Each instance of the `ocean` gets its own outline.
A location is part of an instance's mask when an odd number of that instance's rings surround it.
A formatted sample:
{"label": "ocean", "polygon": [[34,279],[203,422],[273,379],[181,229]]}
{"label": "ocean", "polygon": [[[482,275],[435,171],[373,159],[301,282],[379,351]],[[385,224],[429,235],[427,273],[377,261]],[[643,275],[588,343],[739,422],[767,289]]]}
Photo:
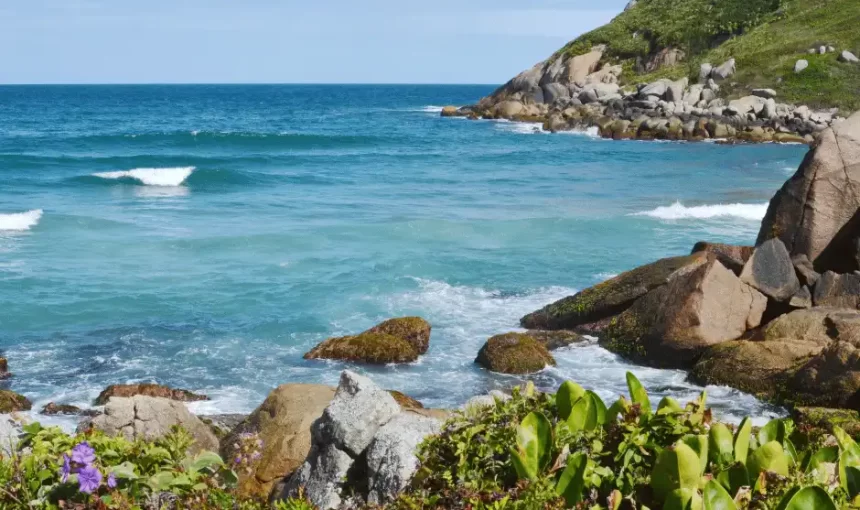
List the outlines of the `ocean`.
{"label": "ocean", "polygon": [[[519,316],[653,259],[688,253],[697,240],[752,244],[769,198],[794,171],[807,149],[798,145],[738,145],[600,140],[593,132],[548,135],[538,125],[440,118],[441,106],[471,104],[492,91],[494,86],[154,85],[150,86],[0,86],[0,349],[16,376],[4,384],[34,401],[35,410],[50,401],[86,406],[108,384],[151,381],[205,393],[213,400],[191,405],[198,414],[252,411],[274,386],[292,381],[335,384],[342,368],[360,369],[386,388],[400,390],[433,407],[457,407],[473,395],[522,382],[520,378],[487,373],[472,362],[488,336],[517,329]],[[359,332],[389,317],[421,315],[433,325],[430,351],[414,364],[378,367],[304,360],[301,355],[326,337]],[[624,372],[631,369],[654,394],[690,399],[702,389],[685,381],[684,372],[632,366],[590,342],[554,352],[559,364],[531,377],[540,388],[553,389],[564,379],[574,379],[609,400],[626,391]],[[782,411],[732,389],[711,387],[708,400],[720,416],[734,421],[747,414],[763,420]]]}

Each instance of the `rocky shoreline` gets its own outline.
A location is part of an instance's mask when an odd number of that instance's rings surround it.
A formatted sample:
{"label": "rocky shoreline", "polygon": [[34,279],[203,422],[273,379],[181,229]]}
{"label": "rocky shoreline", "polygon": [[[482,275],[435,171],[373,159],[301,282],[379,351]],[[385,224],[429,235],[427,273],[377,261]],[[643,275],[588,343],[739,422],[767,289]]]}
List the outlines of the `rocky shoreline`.
{"label": "rocky shoreline", "polygon": [[620,85],[624,69],[604,58],[605,46],[596,46],[588,53],[573,57],[562,55],[541,63],[517,76],[477,104],[461,107],[448,106],[440,113],[444,117],[465,117],[471,119],[506,119],[511,121],[541,123],[545,131],[554,132],[597,128],[601,137],[615,139],[704,141],[711,139],[725,142],[776,143],[812,143],[819,134],[841,119],[838,109],[814,110],[806,106],[778,102],[777,92],[771,89],[751,89],[746,96],[731,98],[725,95],[737,67],[733,58],[717,66],[702,63],[697,80],[693,84],[689,78],[658,80],[633,86]]}

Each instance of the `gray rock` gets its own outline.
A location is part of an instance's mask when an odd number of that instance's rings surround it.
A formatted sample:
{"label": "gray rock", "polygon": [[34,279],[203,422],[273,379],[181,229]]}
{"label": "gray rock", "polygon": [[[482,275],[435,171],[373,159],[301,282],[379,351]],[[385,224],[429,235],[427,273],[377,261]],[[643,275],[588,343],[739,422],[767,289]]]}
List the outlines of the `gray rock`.
{"label": "gray rock", "polygon": [[757,247],[750,258],[744,266],[740,276],[741,281],[760,291],[767,296],[777,301],[786,302],[799,291],[800,285],[789,253],[782,241],[777,238],[773,238],[763,243]]}
{"label": "gray rock", "polygon": [[579,94],[578,99],[584,104],[592,103],[598,101],[598,97],[597,93],[594,88],[590,88],[584,90]]}
{"label": "gray rock", "polygon": [[761,118],[771,120],[777,118],[777,106],[775,101],[772,97],[766,100],[760,115]]}
{"label": "gray rock", "polygon": [[718,83],[724,81],[735,73],[736,69],[735,58],[731,58],[721,65],[713,69],[711,73],[711,78]]}
{"label": "gray rock", "polygon": [[798,59],[794,67],[794,71],[795,73],[799,73],[808,68],[809,64],[808,60],[802,59]]}
{"label": "gray rock", "polygon": [[21,418],[17,418],[10,414],[0,414],[0,456],[10,457],[15,450],[21,435],[23,434]]}
{"label": "gray rock", "polygon": [[665,97],[667,101],[674,102],[679,102],[683,101],[684,91],[689,83],[688,77],[687,79],[686,77],[679,80],[669,83],[667,88]]}
{"label": "gray rock", "polygon": [[193,452],[204,450],[218,451],[219,441],[205,423],[189,412],[184,403],[173,400],[138,395],[130,398],[111,397],[105,407],[104,413],[91,419],[89,425],[110,435],[122,434],[126,438],[130,440],[141,438],[150,440],[162,437],[168,434],[172,426],[180,425],[194,437],[195,443],[192,447]]}
{"label": "gray rock", "polygon": [[545,103],[552,104],[559,99],[565,99],[570,97],[570,91],[568,87],[560,83],[549,83],[542,86]]}
{"label": "gray rock", "polygon": [[766,100],[761,97],[755,96],[746,96],[739,99],[733,100],[729,102],[729,108],[736,114],[744,115],[751,112],[762,111],[766,102]]}
{"label": "gray rock", "polygon": [[625,12],[633,8],[637,5],[638,1],[636,0],[630,0],[627,4],[624,9]]}
{"label": "gray rock", "polygon": [[860,62],[860,59],[851,52],[847,50],[843,50],[839,56],[839,60],[843,62],[856,63]]}
{"label": "gray rock", "polygon": [[812,263],[805,254],[800,254],[792,257],[792,262],[799,280],[802,285],[814,287],[821,275],[815,271]]}
{"label": "gray rock", "polygon": [[815,306],[823,306],[845,308],[860,308],[860,275],[856,274],[837,274],[831,271],[828,271],[823,274],[814,287],[813,300]]}
{"label": "gray rock", "polygon": [[682,101],[687,104],[694,105],[699,102],[702,98],[702,93],[705,85],[699,84],[695,84],[690,86],[683,96]]}
{"label": "gray rock", "polygon": [[226,435],[232,431],[249,416],[248,415],[240,414],[220,414],[218,415],[199,415],[198,417],[212,429]]}
{"label": "gray rock", "polygon": [[368,378],[346,369],[342,372],[338,388],[333,399],[320,418],[314,423],[312,431],[315,444],[332,444],[354,456],[360,455],[368,446],[379,428],[400,412],[400,407],[391,395],[379,387]]}
{"label": "gray rock", "polygon": [[482,408],[495,406],[497,400],[503,402],[509,400],[511,396],[500,391],[496,390],[492,390],[489,394],[475,396],[469,399],[461,408],[468,413],[471,412],[476,412]]}
{"label": "gray rock", "polygon": [[305,496],[309,498],[313,504],[323,510],[329,510],[339,508],[342,502],[341,492],[346,482],[348,473],[355,461],[351,456],[332,445],[319,446],[314,445],[307,459],[286,484],[283,493],[276,499],[284,499],[294,496],[298,493],[299,488],[304,488]]}
{"label": "gray rock", "polygon": [[639,97],[644,98],[651,96],[655,96],[659,98],[663,98],[667,91],[669,86],[672,82],[670,80],[662,79],[646,85],[639,92]]}
{"label": "gray rock", "polygon": [[708,63],[704,63],[700,65],[699,80],[700,83],[705,83],[711,76],[713,68],[712,64]]}
{"label": "gray rock", "polygon": [[368,503],[375,505],[385,504],[396,498],[397,494],[406,488],[418,467],[416,452],[417,447],[427,436],[438,433],[442,425],[441,421],[411,413],[405,412],[395,417],[379,429],[367,451],[368,481]]}
{"label": "gray rock", "polygon": [[769,99],[777,97],[777,93],[774,89],[760,88],[758,89],[753,89],[751,93],[754,96],[760,97],[765,99]]}
{"label": "gray rock", "polygon": [[801,105],[794,110],[793,115],[797,118],[799,118],[805,121],[809,119],[811,115],[810,109],[805,105]]}
{"label": "gray rock", "polygon": [[819,47],[818,52],[819,54],[823,54],[827,53],[827,47],[823,45]]}
{"label": "gray rock", "polygon": [[795,308],[811,308],[813,305],[811,292],[810,292],[808,287],[803,286],[795,295],[791,297],[788,303],[790,307]]}

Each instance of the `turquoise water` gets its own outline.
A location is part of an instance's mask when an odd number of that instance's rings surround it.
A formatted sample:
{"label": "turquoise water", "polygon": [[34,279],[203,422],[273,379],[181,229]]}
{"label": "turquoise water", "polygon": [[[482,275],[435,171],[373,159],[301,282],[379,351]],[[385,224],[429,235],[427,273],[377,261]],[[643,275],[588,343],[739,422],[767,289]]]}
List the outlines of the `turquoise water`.
{"label": "turquoise water", "polygon": [[[345,364],[302,360],[302,354],[325,337],[361,331],[384,318],[409,314],[422,315],[434,325],[430,351],[415,364],[374,368],[360,367],[385,386],[407,392],[430,406],[456,407],[475,394],[518,381],[477,369],[472,360],[487,336],[515,329],[521,314],[657,257],[687,253],[696,240],[753,243],[767,200],[800,163],[806,147],[605,141],[586,133],[549,136],[535,125],[439,118],[441,105],[471,103],[493,90],[488,86],[54,86],[50,87],[0,87],[0,347],[16,375],[10,386],[41,405],[50,400],[87,405],[107,383],[154,381],[207,393],[214,401],[195,405],[198,412],[242,412],[252,410],[277,384],[302,381],[334,383]],[[577,380],[608,398],[624,391],[623,372],[631,367],[594,344],[557,351],[558,366],[533,376],[541,387],[555,387],[564,377]],[[687,398],[699,390],[681,372],[633,368],[653,392]],[[733,390],[711,388],[711,402],[729,418],[748,413],[763,417],[775,411]]]}

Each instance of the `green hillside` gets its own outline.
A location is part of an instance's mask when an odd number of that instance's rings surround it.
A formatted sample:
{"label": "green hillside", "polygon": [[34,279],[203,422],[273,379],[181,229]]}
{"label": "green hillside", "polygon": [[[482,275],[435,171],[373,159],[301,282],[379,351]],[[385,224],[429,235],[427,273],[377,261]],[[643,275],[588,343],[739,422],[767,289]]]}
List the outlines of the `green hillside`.
{"label": "green hillside", "polygon": [[[633,84],[663,77],[698,77],[700,63],[707,62],[718,65],[733,56],[736,60],[737,72],[727,83],[730,92],[740,95],[753,88],[766,87],[776,89],[782,100],[814,107],[839,107],[846,111],[860,110],[860,64],[840,62],[837,57],[844,49],[860,56],[860,0],[639,0],[637,4],[607,24],[568,43],[558,54],[578,55],[586,52],[595,44],[607,44],[607,57],[624,65],[623,83]],[[646,71],[644,65],[665,49],[682,50],[686,55],[679,63]],[[808,50],[822,45],[834,46],[837,52],[809,55]],[[809,67],[801,73],[794,73],[795,62],[801,58],[809,61]]]}

